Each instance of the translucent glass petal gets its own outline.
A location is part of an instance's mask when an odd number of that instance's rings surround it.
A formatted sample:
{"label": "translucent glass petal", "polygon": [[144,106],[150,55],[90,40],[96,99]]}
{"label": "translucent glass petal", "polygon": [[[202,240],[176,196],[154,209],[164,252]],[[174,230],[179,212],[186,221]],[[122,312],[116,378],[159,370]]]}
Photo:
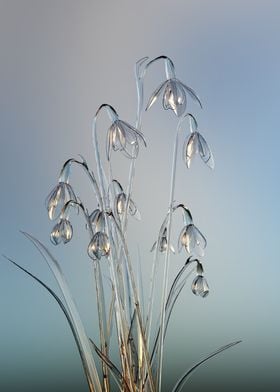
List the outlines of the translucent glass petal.
{"label": "translucent glass petal", "polygon": [[163,96],[163,105],[164,109],[172,109],[174,112],[178,117],[182,115],[186,110],[186,105],[187,103],[185,91],[183,87],[180,82],[179,82],[175,79],[170,79],[166,85],[165,90]]}
{"label": "translucent glass petal", "polygon": [[65,202],[69,200],[77,201],[76,195],[75,194],[71,185],[67,183],[64,183],[65,189],[65,199],[64,203]]}
{"label": "translucent glass petal", "polygon": [[141,220],[141,215],[135,203],[131,198],[130,200],[129,207],[129,211],[130,215],[134,217],[135,219],[140,220]]}
{"label": "translucent glass petal", "polygon": [[154,104],[158,97],[161,93],[163,89],[167,82],[168,81],[164,81],[153,93],[150,98],[146,107],[146,111]]}
{"label": "translucent glass petal", "polygon": [[190,168],[191,163],[194,157],[198,150],[198,133],[196,132],[194,132],[190,134],[186,140],[184,148],[184,156],[187,167]]}
{"label": "translucent glass petal", "polygon": [[73,229],[71,223],[68,221],[70,220],[62,219],[60,223],[60,230],[61,238],[64,244],[68,243],[72,238],[73,234]]}
{"label": "translucent glass petal", "polygon": [[189,254],[193,254],[199,256],[203,256],[204,254],[204,249],[206,248],[207,244],[206,238],[203,235],[199,230],[194,224],[189,224],[183,228],[180,234],[178,242],[178,247],[179,253],[181,250],[183,245]]}
{"label": "translucent glass petal", "polygon": [[174,247],[171,243],[170,245],[170,249],[173,254],[177,253],[175,251],[175,249]]}
{"label": "translucent glass petal", "polygon": [[185,240],[184,235],[185,235],[186,227],[185,227],[181,230],[178,240],[178,252],[180,253],[184,244],[185,244]]}
{"label": "translucent glass petal", "polygon": [[106,155],[108,160],[110,160],[112,148],[113,136],[114,125],[115,124],[111,125],[107,132],[106,149]]}
{"label": "translucent glass petal", "polygon": [[194,240],[195,245],[194,246],[193,250],[200,256],[203,256],[204,254],[204,249],[206,248],[207,244],[206,238],[203,235],[200,231],[196,226],[192,225],[192,233]]}
{"label": "translucent glass petal", "polygon": [[194,280],[192,284],[192,290],[194,294],[200,296],[204,298],[209,294],[209,288],[208,284],[206,280],[203,275],[198,275]]}
{"label": "translucent glass petal", "polygon": [[108,255],[110,251],[110,245],[108,237],[106,233],[102,232],[98,232],[94,234],[94,235],[88,246],[88,255],[93,259],[98,259],[100,260],[102,256],[108,256]]}
{"label": "translucent glass petal", "polygon": [[198,146],[200,155],[203,161],[212,169],[214,169],[214,159],[211,151],[206,141],[200,133],[198,133]]}
{"label": "translucent glass petal", "polygon": [[130,143],[132,143],[139,139],[146,147],[146,142],[143,133],[138,130],[134,127],[127,123],[128,122],[122,121],[120,120],[126,132],[129,132],[127,133],[131,134],[130,139],[131,140]]}
{"label": "translucent glass petal", "polygon": [[89,217],[89,219],[92,225],[92,227],[95,232],[104,231],[105,229],[105,219],[104,212],[99,209],[95,209],[91,214]]}
{"label": "translucent glass petal", "polygon": [[182,85],[177,81],[173,81],[172,84],[172,86],[174,97],[175,106],[173,110],[178,117],[182,116],[185,112],[186,111],[187,101],[185,92]]}
{"label": "translucent glass petal", "polygon": [[183,87],[185,89],[186,93],[190,95],[191,98],[199,104],[202,109],[202,104],[198,96],[194,90],[188,86],[183,83],[179,81],[179,82]]}
{"label": "translucent glass petal", "polygon": [[195,248],[196,244],[194,233],[194,227],[196,227],[192,224],[191,224],[187,226],[185,234],[183,237],[183,241],[182,239],[183,244],[188,252],[188,253],[192,253]]}
{"label": "translucent glass petal", "polygon": [[163,107],[165,110],[171,109],[173,108],[169,105],[172,103],[173,99],[171,87],[170,82],[169,80],[165,87],[164,94],[163,92],[163,97],[162,101]]}
{"label": "translucent glass petal", "polygon": [[55,186],[48,196],[46,200],[46,205],[48,212],[49,217],[52,221],[53,220],[57,218],[63,206],[63,202],[65,198],[65,183],[61,182]]}
{"label": "translucent glass petal", "polygon": [[126,196],[124,192],[122,192],[116,197],[115,208],[117,213],[119,214],[123,214],[125,210],[126,200]]}
{"label": "translucent glass petal", "polygon": [[60,226],[60,222],[56,224],[53,229],[51,233],[50,238],[51,242],[55,245],[58,245],[61,241]]}

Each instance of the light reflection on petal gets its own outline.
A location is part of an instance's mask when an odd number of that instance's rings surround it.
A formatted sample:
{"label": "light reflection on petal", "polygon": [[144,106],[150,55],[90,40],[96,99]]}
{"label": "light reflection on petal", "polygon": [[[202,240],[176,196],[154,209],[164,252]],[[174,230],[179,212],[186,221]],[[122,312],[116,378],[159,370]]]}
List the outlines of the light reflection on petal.
{"label": "light reflection on petal", "polygon": [[203,298],[205,298],[209,293],[209,288],[208,284],[206,280],[203,275],[198,275],[194,280],[192,284],[192,291],[195,295],[200,296]]}
{"label": "light reflection on petal", "polygon": [[108,237],[106,233],[102,232],[98,232],[94,234],[94,235],[88,246],[88,253],[89,257],[93,259],[93,260],[98,259],[100,260],[102,256],[108,256],[110,252],[110,245]]}

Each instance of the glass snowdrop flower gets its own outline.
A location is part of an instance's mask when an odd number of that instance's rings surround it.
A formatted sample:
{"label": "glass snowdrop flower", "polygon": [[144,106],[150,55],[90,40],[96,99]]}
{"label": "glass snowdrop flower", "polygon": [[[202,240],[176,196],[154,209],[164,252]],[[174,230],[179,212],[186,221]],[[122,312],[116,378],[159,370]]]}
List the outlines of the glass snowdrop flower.
{"label": "glass snowdrop flower", "polygon": [[91,223],[93,231],[96,232],[104,231],[105,229],[105,215],[103,211],[97,208],[97,209],[94,210],[89,217],[89,219]]}
{"label": "glass snowdrop flower", "polygon": [[[167,228],[165,228],[159,241],[159,250],[161,253],[166,252],[168,247],[167,232]],[[151,249],[151,252],[155,250],[157,247],[158,241],[156,241],[153,245]],[[175,250],[172,244],[170,244],[170,249],[173,254],[175,254]]]}
{"label": "glass snowdrop flower", "polygon": [[192,284],[192,291],[195,295],[200,296],[203,298],[205,298],[209,293],[209,287],[207,281],[204,276],[200,275],[197,275],[193,281]]}
{"label": "glass snowdrop flower", "polygon": [[96,261],[96,259],[100,260],[102,256],[108,256],[110,252],[110,246],[109,239],[106,233],[104,232],[98,232],[94,234],[94,235],[88,246],[88,253],[89,257]]}
{"label": "glass snowdrop flower", "polygon": [[187,105],[187,97],[188,95],[202,107],[201,102],[194,90],[184,84],[176,78],[174,77],[163,82],[154,92],[150,98],[147,105],[146,110],[150,109],[162,92],[163,92],[163,99],[162,103],[165,110],[171,109],[175,114],[176,116],[180,117],[185,113]]}
{"label": "glass snowdrop flower", "polygon": [[214,160],[213,155],[206,141],[202,135],[197,131],[194,131],[188,136],[185,142],[184,151],[184,157],[187,167],[190,168],[192,162],[195,156],[195,155],[199,154],[201,158],[204,162],[209,168],[214,169]]}
{"label": "glass snowdrop flower", "polygon": [[137,157],[139,152],[139,146],[141,142],[146,148],[146,142],[144,137],[142,133],[135,128],[129,124],[117,118],[112,124],[108,130],[107,136],[106,151],[107,159],[110,160],[112,150],[115,151],[120,151],[128,158],[133,159]]}
{"label": "glass snowdrop flower", "polygon": [[183,228],[179,236],[178,243],[178,251],[181,252],[183,246],[185,247],[186,251],[190,254],[198,255],[199,256],[203,256],[204,254],[204,249],[206,248],[207,244],[206,238],[203,235],[197,227],[192,223]]}
{"label": "glass snowdrop flower", "polygon": [[46,207],[48,211],[49,219],[54,220],[59,216],[64,205],[70,200],[77,201],[77,199],[73,190],[70,184],[65,182],[59,182],[52,190],[46,199]]}
{"label": "glass snowdrop flower", "polygon": [[57,245],[62,242],[65,244],[69,242],[72,238],[73,234],[73,229],[71,224],[69,220],[67,219],[62,218],[54,227],[52,231],[50,236],[51,242],[55,245]]}
{"label": "glass snowdrop flower", "polygon": [[[125,193],[123,191],[116,196],[115,203],[115,209],[118,214],[121,215],[125,212],[126,203],[127,201],[127,197]],[[139,211],[136,206],[136,205],[132,199],[130,197],[128,208],[128,210],[131,216],[135,217],[137,220],[141,220],[141,216]]]}

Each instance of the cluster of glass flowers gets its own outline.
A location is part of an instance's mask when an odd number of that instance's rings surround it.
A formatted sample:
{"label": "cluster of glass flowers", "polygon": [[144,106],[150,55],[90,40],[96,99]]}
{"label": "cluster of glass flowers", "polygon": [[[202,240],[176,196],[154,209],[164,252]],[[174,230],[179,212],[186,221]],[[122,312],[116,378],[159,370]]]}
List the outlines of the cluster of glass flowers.
{"label": "cluster of glass flowers", "polygon": [[[182,204],[174,205],[174,194],[176,175],[176,163],[180,133],[187,128],[187,133],[182,147],[185,164],[189,169],[196,155],[209,167],[214,169],[214,161],[212,153],[205,139],[199,130],[197,121],[193,114],[187,111],[189,97],[202,109],[202,104],[195,91],[177,79],[173,63],[167,56],[160,56],[150,61],[146,58],[140,60],[136,65],[136,80],[138,96],[137,118],[135,127],[120,119],[116,110],[110,105],[104,104],[99,107],[94,117],[92,125],[92,133],[97,169],[97,177],[89,168],[85,160],[70,159],[63,164],[57,184],[46,199],[46,205],[50,220],[57,220],[51,233],[51,240],[54,245],[62,243],[66,244],[73,238],[73,229],[70,219],[72,209],[81,210],[85,218],[87,231],[90,237],[87,252],[95,267],[95,274],[98,308],[101,350],[97,351],[103,362],[104,390],[109,391],[107,370],[108,362],[107,358],[108,354],[106,338],[110,340],[110,336],[106,336],[106,309],[102,279],[98,263],[102,260],[107,260],[112,285],[118,338],[121,343],[120,354],[124,377],[120,383],[126,383],[129,390],[152,390],[156,392],[161,391],[161,382],[163,343],[170,315],[174,304],[185,283],[187,278],[181,278],[186,268],[191,264],[196,263],[196,275],[191,286],[192,291],[196,296],[207,297],[209,290],[201,261],[207,244],[206,239],[194,223],[191,211]],[[147,100],[146,111],[150,109],[161,95],[163,109],[172,111],[179,120],[175,140],[172,172],[170,182],[170,198],[168,212],[159,232],[157,239],[151,249],[155,253],[147,315],[141,315],[139,308],[139,297],[128,250],[126,229],[128,217],[141,218],[139,211],[131,196],[136,161],[141,147],[147,147],[146,141],[141,129],[144,104],[143,80],[149,67],[157,61],[164,61],[166,78]],[[185,252],[187,260],[176,277],[167,296],[169,254],[177,252],[171,243],[172,217],[176,210],[181,210],[183,214],[183,226],[178,236],[177,253]],[[71,165],[79,165],[86,173],[93,187],[97,202],[96,208],[90,213],[78,197],[70,181]],[[156,265],[161,253],[165,257],[162,288],[162,303],[160,309],[158,331],[151,352],[149,345],[151,326],[154,287],[156,283]],[[112,153],[120,153],[130,161],[128,184],[126,189],[113,176]],[[110,123],[107,130],[105,151],[107,174],[102,163],[97,134],[97,119],[102,110],[107,112]],[[136,319],[139,325],[137,343],[131,335]],[[189,126],[183,127],[185,120],[189,120]],[[140,350],[135,357],[136,346]],[[136,368],[138,373],[133,377]]]}
{"label": "cluster of glass flowers", "polygon": [[[185,165],[190,168],[196,155],[209,167],[214,169],[214,161],[212,153],[204,137],[198,129],[198,123],[193,114],[187,112],[189,97],[202,108],[201,102],[194,90],[183,83],[177,78],[173,63],[167,56],[160,56],[150,61],[147,56],[136,63],[135,70],[137,93],[137,111],[135,127],[120,119],[115,109],[107,104],[102,104],[96,112],[92,122],[92,137],[96,163],[97,175],[91,170],[83,157],[68,159],[63,165],[57,183],[46,199],[46,206],[50,220],[56,221],[50,235],[51,242],[55,245],[69,243],[74,236],[73,220],[69,221],[73,210],[80,212],[85,220],[85,226],[89,239],[85,252],[89,257],[94,276],[96,311],[98,319],[99,341],[95,342],[88,335],[62,270],[58,262],[41,242],[31,235],[24,233],[37,248],[50,268],[60,289],[60,296],[33,274],[10,259],[6,258],[39,283],[55,300],[66,318],[78,349],[90,392],[110,392],[118,389],[123,392],[162,392],[163,350],[166,334],[173,308],[189,277],[195,272],[195,277],[192,282],[191,289],[194,294],[203,298],[208,295],[209,289],[204,273],[202,262],[207,244],[205,237],[195,223],[189,208],[182,203],[175,203],[175,193],[177,158],[181,142]],[[160,228],[159,233],[152,247],[153,257],[149,292],[147,296],[141,281],[141,265],[136,279],[128,244],[128,218],[133,217],[140,220],[140,213],[132,195],[136,161],[141,147],[146,147],[146,141],[142,129],[142,117],[145,111],[144,86],[144,78],[149,67],[159,61],[164,61],[166,78],[147,100],[146,110],[150,109],[161,95],[163,108],[174,113],[178,120],[174,143],[170,182],[170,194],[166,216]],[[78,166],[86,175],[93,190],[96,201],[94,208],[89,210],[77,195],[76,189],[71,178],[71,168],[74,165]],[[115,168],[112,163],[112,157],[114,153],[122,154],[129,162],[128,180],[125,188],[113,175]],[[181,376],[172,388],[172,392],[180,392],[190,374],[206,361],[240,342],[240,340],[223,346],[194,365]],[[101,111],[107,111],[109,123],[104,154],[100,154],[99,142],[97,135],[97,121]],[[185,261],[170,283],[169,269],[171,253],[183,253]],[[184,226],[175,234],[172,224],[176,211],[182,212]],[[116,336],[118,357],[115,362],[116,350],[111,350],[111,340]],[[185,120],[189,120],[189,126],[182,142],[181,133],[186,130]],[[157,270],[160,266],[163,278],[159,280]],[[160,306],[154,299],[157,295],[161,296]],[[177,238],[177,247],[172,246],[173,237]],[[101,362],[96,366],[96,359]],[[100,156],[104,156],[104,163]]]}
{"label": "cluster of glass flowers", "polygon": [[[111,247],[106,224],[106,215],[110,210],[119,220],[128,213],[140,220],[140,214],[133,200],[124,191],[120,183],[114,179],[111,183],[107,192],[106,200],[110,200],[110,186],[113,190],[112,194],[114,199],[110,205],[105,206],[106,202],[99,202],[98,207],[90,215],[85,209],[83,205],[76,196],[72,187],[69,183],[70,166],[74,162],[82,165],[90,173],[86,161],[81,162],[71,158],[64,164],[60,174],[59,181],[47,198],[46,202],[49,218],[53,220],[58,219],[51,233],[51,240],[54,245],[62,243],[67,244],[73,237],[73,228],[68,218],[70,206],[81,207],[86,216],[88,226],[92,235],[87,251],[90,258],[94,260],[109,256]],[[173,62],[165,56],[161,56],[147,63],[142,75],[137,76],[141,79],[150,65],[157,60],[164,59],[167,77],[153,93],[147,103],[146,110],[150,109],[162,93],[162,105],[165,110],[170,109],[179,118],[189,117],[190,123],[190,132],[186,137],[183,149],[183,155],[188,169],[195,156],[199,155],[206,165],[213,169],[214,161],[212,153],[206,141],[199,131],[196,118],[190,113],[186,113],[188,96],[202,107],[202,103],[194,90],[176,78]],[[100,109],[107,108],[111,124],[107,130],[106,151],[106,157],[110,162],[112,151],[120,152],[126,157],[132,160],[136,160],[141,145],[146,147],[146,142],[143,133],[128,123],[120,119],[116,111],[112,106],[104,104],[100,106],[96,114],[96,119]],[[181,204],[173,209],[172,213],[181,206],[183,213],[184,225],[178,239],[178,253],[184,248],[187,254],[198,262],[197,275],[192,284],[192,291],[197,295],[204,297],[208,294],[209,290],[207,282],[203,275],[202,265],[197,258],[203,256],[207,244],[206,239],[199,229],[194,224],[190,211]],[[154,244],[151,250],[157,250],[162,253],[169,251],[175,254],[175,249],[173,245],[168,243],[167,226],[165,226],[158,239]],[[99,187],[98,191],[100,198],[105,197]],[[96,180],[94,184],[98,187]]]}

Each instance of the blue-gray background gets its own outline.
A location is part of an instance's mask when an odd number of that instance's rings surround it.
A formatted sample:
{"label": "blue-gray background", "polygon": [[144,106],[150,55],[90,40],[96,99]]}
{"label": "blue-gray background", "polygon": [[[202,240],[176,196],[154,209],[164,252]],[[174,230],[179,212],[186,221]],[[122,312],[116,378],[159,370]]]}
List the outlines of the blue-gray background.
{"label": "blue-gray background", "polygon": [[[41,277],[55,289],[55,284],[46,266],[33,248],[19,233],[20,229],[28,231],[47,244],[50,228],[44,205],[44,198],[55,183],[63,161],[81,152],[95,169],[90,130],[91,119],[97,107],[104,102],[111,103],[128,122],[135,122],[136,98],[132,66],[139,57],[166,54],[174,60],[178,76],[198,92],[204,103],[203,112],[191,103],[189,109],[197,115],[202,132],[212,147],[217,162],[214,173],[198,162],[189,172],[179,159],[176,199],[187,204],[192,210],[196,223],[207,237],[209,243],[204,263],[212,294],[205,300],[194,297],[187,286],[174,312],[167,340],[165,359],[164,385],[167,392],[185,368],[209,352],[230,341],[241,338],[242,344],[214,359],[198,371],[189,382],[189,391],[199,391],[208,386],[211,390],[268,391],[279,390],[279,258],[279,131],[280,7],[278,1],[220,0],[132,1],[0,0],[0,128],[1,132],[0,175],[1,181],[0,202],[0,249]],[[5,392],[26,391],[82,391],[87,389],[78,354],[68,327],[56,304],[38,285],[4,261],[0,265],[0,390]],[[143,128],[149,147],[140,153],[134,195],[143,217],[141,224],[131,223],[131,253],[135,254],[136,242],[140,245],[145,288],[149,277],[151,258],[148,251],[153,241],[167,207],[172,145],[176,123],[173,113],[162,111],[158,102],[145,116]],[[92,269],[84,251],[88,241],[81,218],[74,217],[75,238],[69,246],[53,249],[59,259],[90,335],[97,338]],[[85,180],[76,170],[73,176],[79,194],[94,209],[95,203]],[[147,75],[146,98],[164,76],[161,63]],[[124,180],[128,162],[114,154],[115,175]],[[171,274],[184,263],[184,256],[172,259]],[[105,120],[99,132],[106,132]]]}

